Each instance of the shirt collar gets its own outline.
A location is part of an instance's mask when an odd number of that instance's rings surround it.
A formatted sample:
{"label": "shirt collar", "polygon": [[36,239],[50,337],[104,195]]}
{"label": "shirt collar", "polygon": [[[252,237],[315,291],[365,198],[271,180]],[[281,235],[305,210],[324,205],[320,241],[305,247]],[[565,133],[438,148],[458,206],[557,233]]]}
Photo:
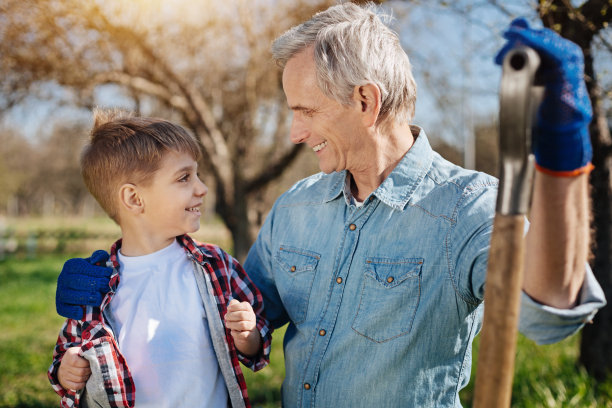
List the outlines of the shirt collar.
{"label": "shirt collar", "polygon": [[[414,144],[379,187],[372,194],[388,206],[399,210],[403,210],[409,201],[412,195],[429,170],[433,160],[433,151],[424,130],[412,124],[411,129],[416,136]],[[324,200],[326,202],[332,201],[344,192],[344,187],[348,173],[345,169],[344,171],[332,173],[328,181],[328,186]],[[350,198],[345,197],[348,204]]]}
{"label": "shirt collar", "polygon": [[[194,258],[202,263],[204,258],[213,258],[214,256],[210,251],[200,245],[188,235],[184,234],[176,237],[178,243],[184,248],[187,253],[191,254]],[[119,267],[118,257],[117,256],[122,244],[122,239],[118,239],[111,247],[110,254],[110,265],[116,269]]]}

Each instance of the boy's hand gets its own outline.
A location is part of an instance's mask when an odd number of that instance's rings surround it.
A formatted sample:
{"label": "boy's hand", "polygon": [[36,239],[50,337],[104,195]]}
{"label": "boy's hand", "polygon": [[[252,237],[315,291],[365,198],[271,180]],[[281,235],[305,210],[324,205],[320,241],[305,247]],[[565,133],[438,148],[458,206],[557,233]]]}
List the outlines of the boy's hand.
{"label": "boy's hand", "polygon": [[89,361],[79,356],[80,347],[72,347],[67,349],[60,363],[58,371],[58,379],[61,385],[64,389],[75,390],[79,390],[85,387],[87,381],[91,374]]}
{"label": "boy's hand", "polygon": [[250,357],[257,355],[261,348],[261,337],[256,325],[256,316],[250,303],[246,302],[240,302],[233,298],[228,304],[227,311],[225,318],[226,327],[231,330],[231,334],[234,340],[237,349],[243,354]]}

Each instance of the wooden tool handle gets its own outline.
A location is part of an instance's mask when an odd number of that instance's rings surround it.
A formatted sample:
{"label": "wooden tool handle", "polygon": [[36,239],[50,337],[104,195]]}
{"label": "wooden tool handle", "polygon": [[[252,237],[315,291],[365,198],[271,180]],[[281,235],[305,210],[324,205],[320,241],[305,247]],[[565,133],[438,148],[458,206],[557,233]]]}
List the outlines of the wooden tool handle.
{"label": "wooden tool handle", "polygon": [[516,346],[517,326],[519,316],[520,296],[523,278],[524,260],[524,215],[504,215],[496,214],[493,229],[488,263],[484,302],[484,317],[479,350],[474,402],[473,406],[477,408],[501,408],[510,406]]}

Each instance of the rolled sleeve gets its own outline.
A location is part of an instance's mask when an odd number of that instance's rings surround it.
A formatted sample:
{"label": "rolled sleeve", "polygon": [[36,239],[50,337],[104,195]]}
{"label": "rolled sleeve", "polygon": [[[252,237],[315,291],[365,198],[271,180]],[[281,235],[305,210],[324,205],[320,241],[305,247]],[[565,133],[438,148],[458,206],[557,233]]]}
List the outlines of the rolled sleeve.
{"label": "rolled sleeve", "polygon": [[520,332],[540,345],[558,342],[580,330],[584,325],[592,320],[599,309],[607,305],[603,290],[597,281],[590,267],[587,264],[585,279],[579,295],[578,304],[570,309],[560,309],[541,304],[530,297],[524,292],[521,293],[521,309],[519,327]]}

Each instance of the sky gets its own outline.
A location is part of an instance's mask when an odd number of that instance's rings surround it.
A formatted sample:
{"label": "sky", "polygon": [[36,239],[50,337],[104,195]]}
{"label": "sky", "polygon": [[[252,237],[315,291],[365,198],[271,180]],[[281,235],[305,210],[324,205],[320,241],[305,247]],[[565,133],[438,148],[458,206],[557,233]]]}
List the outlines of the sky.
{"label": "sky", "polygon": [[[488,2],[478,2],[474,0],[459,0],[447,2],[447,6],[439,6],[440,1],[421,1],[416,4],[394,0],[384,3],[383,9],[394,16],[393,28],[399,34],[402,44],[411,60],[418,89],[416,112],[414,123],[423,127],[432,139],[440,138],[457,146],[466,148],[468,162],[472,159],[470,155],[474,125],[480,122],[494,120],[498,113],[498,91],[501,74],[501,68],[493,63],[494,56],[503,43],[502,33],[514,16],[524,16],[533,21],[535,14],[528,1],[514,0],[502,2],[508,12],[502,12]],[[8,124],[22,129],[29,139],[36,140],[47,132],[48,118],[89,118],[89,112],[56,105],[57,101],[42,101],[31,99],[25,104],[14,109],[6,119]],[[153,14],[181,11],[177,4],[187,5],[189,0],[176,0],[172,2],[157,0],[134,0],[134,4],[147,4],[146,12],[139,16],[146,21]],[[126,99],[112,86],[99,89],[96,95],[98,104],[126,104]],[[48,93],[70,99],[70,96],[57,87],[49,86]],[[200,10],[209,9],[210,0],[200,0]],[[452,10],[470,11],[469,19]],[[187,13],[193,21],[197,21],[198,13]],[[273,2],[279,0],[263,0]]]}

